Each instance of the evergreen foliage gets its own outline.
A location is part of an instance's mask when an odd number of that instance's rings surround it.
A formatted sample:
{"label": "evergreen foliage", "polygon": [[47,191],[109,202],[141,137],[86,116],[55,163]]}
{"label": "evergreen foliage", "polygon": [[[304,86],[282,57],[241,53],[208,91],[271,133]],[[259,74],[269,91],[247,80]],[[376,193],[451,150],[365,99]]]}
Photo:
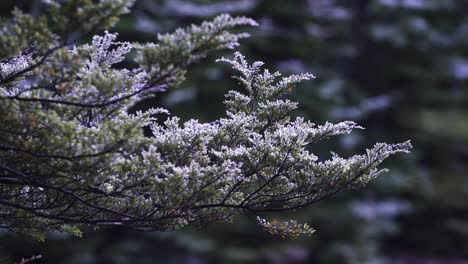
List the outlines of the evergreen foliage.
{"label": "evergreen foliage", "polygon": [[[310,226],[293,221],[269,221],[256,216],[264,212],[293,210],[315,203],[346,189],[363,186],[386,170],[378,167],[388,156],[401,152],[410,152],[410,142],[395,144],[378,143],[363,154],[343,158],[334,153],[330,159],[320,159],[312,153],[314,143],[330,137],[349,133],[361,127],[350,121],[333,124],[316,125],[299,117],[290,117],[297,104],[286,98],[292,86],[315,77],[309,73],[285,77],[262,69],[263,62],[248,63],[242,54],[235,52],[232,59],[223,58],[218,61],[229,63],[240,74],[234,77],[242,84],[243,91],[230,91],[226,96],[226,116],[210,123],[191,120],[181,123],[179,117],[171,116],[166,109],[154,108],[132,114],[127,111],[138,102],[180,84],[185,79],[186,68],[217,49],[234,49],[247,34],[227,31],[238,26],[257,26],[256,22],[250,18],[221,15],[208,22],[177,30],[171,34],[158,35],[156,43],[130,43],[117,41],[117,34],[107,32],[121,14],[127,13],[133,1],[106,0],[102,1],[67,0],[63,1],[47,1],[48,10],[44,16],[35,17],[15,10],[12,19],[3,21],[0,38],[0,124],[0,216],[2,227],[15,231],[40,235],[47,230],[57,230],[80,235],[79,226],[105,227],[120,226],[141,230],[168,231],[191,225],[200,226],[219,220],[232,221],[234,216],[241,214],[247,215],[270,233],[293,237],[314,232]],[[77,41],[94,34],[90,43],[82,45]],[[144,136],[143,127],[150,127],[153,136]],[[121,66],[126,57],[133,67],[126,68]],[[157,122],[164,115],[170,115],[165,122]]]}

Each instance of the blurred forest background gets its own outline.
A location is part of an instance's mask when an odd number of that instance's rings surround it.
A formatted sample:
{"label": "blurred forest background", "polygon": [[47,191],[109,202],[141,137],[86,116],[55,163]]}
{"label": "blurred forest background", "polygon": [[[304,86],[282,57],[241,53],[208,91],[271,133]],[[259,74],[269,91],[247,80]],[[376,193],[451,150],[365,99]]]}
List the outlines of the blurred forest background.
{"label": "blurred forest background", "polygon": [[[391,170],[366,188],[341,194],[312,207],[293,212],[300,220],[310,223],[317,231],[314,235],[291,241],[266,235],[246,219],[239,219],[234,223],[217,223],[202,229],[186,229],[180,232],[164,233],[144,233],[118,229],[87,231],[82,239],[51,233],[44,243],[6,232],[0,233],[0,263],[17,262],[20,258],[40,254],[44,256],[38,263],[182,263],[192,264],[215,263],[412,263],[468,263],[468,0],[250,0],[138,0],[132,12],[124,17],[113,31],[120,33],[119,40],[154,42],[156,34],[202,21],[224,12],[252,17],[260,23],[260,27],[250,30],[252,37],[242,42],[240,49],[250,60],[263,60],[270,69],[288,73],[312,72],[317,78],[293,89],[292,98],[300,102],[298,114],[317,123],[352,120],[367,128],[362,132],[355,132],[336,141],[327,141],[317,147],[317,152],[326,156],[332,150],[344,155],[360,151],[376,142],[399,142],[410,138],[414,146],[414,153],[393,158],[384,164]],[[159,96],[157,100],[143,102],[135,108],[162,105],[184,119],[195,118],[207,122],[224,115],[224,94],[229,90],[239,88],[231,77],[230,69],[213,61],[218,57],[232,55],[224,50],[192,68],[188,80],[180,87]],[[30,12],[40,12],[41,0],[1,0],[0,15],[8,16],[13,5]]]}

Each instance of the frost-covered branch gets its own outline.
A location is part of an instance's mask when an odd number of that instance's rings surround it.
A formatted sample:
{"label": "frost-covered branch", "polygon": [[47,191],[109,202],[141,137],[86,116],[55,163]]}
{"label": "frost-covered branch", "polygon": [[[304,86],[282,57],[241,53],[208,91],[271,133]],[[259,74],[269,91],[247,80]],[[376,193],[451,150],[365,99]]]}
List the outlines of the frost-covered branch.
{"label": "frost-covered branch", "polygon": [[[72,47],[64,46],[56,50],[42,63],[29,70],[27,75],[12,82],[7,79],[32,65],[27,53],[1,62],[0,76],[5,82],[0,87],[0,141],[0,223],[13,231],[38,233],[48,230],[58,230],[80,235],[79,226],[85,224],[97,227],[121,226],[141,230],[173,230],[188,225],[205,225],[216,220],[230,220],[242,213],[250,217],[269,233],[293,237],[314,232],[307,224],[299,224],[295,221],[268,221],[254,216],[263,212],[291,210],[312,204],[346,189],[362,186],[385,171],[378,167],[388,156],[411,149],[410,143],[391,144],[379,143],[365,153],[345,158],[334,155],[329,159],[319,158],[311,152],[313,144],[330,137],[346,134],[361,127],[350,121],[317,125],[300,117],[292,118],[291,113],[298,105],[286,98],[292,87],[315,76],[308,73],[283,77],[279,72],[271,73],[263,68],[263,62],[250,63],[237,51],[232,59],[221,58],[240,73],[236,78],[244,88],[240,91],[230,91],[226,96],[226,116],[212,123],[201,123],[196,120],[181,121],[164,109],[151,109],[131,115],[126,111],[138,101],[182,82],[188,65],[198,61],[213,50],[235,47],[246,34],[228,32],[229,28],[245,25],[253,26],[257,23],[249,18],[220,15],[212,21],[178,30],[172,34],[159,35],[157,44],[118,42],[116,34],[106,32],[93,38],[91,43]],[[125,59],[130,51],[136,51],[136,67],[129,69],[113,66]],[[154,119],[157,114],[170,115],[163,124]],[[150,126],[153,136],[145,137],[142,132],[145,126]],[[67,1],[51,4],[58,8]],[[99,3],[124,3],[110,0]]]}

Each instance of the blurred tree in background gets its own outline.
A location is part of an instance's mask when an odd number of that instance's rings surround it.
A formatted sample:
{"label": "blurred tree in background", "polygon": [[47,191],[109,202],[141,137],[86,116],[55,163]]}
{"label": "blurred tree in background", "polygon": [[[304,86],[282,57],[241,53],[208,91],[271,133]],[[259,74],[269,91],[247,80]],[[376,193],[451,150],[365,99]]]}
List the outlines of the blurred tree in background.
{"label": "blurred tree in background", "polygon": [[[468,3],[462,0],[299,0],[295,1],[265,0],[212,1],[208,0],[138,0],[131,14],[123,18],[116,29],[122,39],[145,41],[154,38],[154,32],[167,32],[177,27],[199,22],[223,12],[254,17],[261,25],[254,33],[254,37],[240,47],[249,57],[274,63],[279,70],[293,73],[312,72],[319,78],[292,92],[301,105],[300,114],[317,122],[352,119],[366,127],[366,137],[354,134],[334,143],[345,155],[361,149],[378,140],[394,142],[401,138],[411,138],[415,147],[414,155],[393,160],[390,173],[379,179],[364,192],[345,194],[300,212],[303,220],[311,223],[320,231],[314,236],[293,241],[277,239],[261,233],[248,222],[239,222],[236,226],[216,224],[203,231],[189,230],[174,234],[146,234],[117,230],[89,234],[86,239],[78,240],[58,235],[43,243],[22,240],[9,234],[2,235],[0,253],[11,260],[35,254],[43,254],[49,263],[160,263],[398,263],[466,263],[468,259],[468,178],[466,174],[468,151]],[[148,101],[138,107],[162,104],[178,116],[209,121],[222,115],[224,89],[235,82],[226,79],[231,73],[212,67],[212,61],[220,54],[215,54],[199,67],[195,68],[184,85],[155,101]],[[36,10],[41,1],[19,1],[25,9]],[[2,1],[0,9],[6,16],[15,1]]]}

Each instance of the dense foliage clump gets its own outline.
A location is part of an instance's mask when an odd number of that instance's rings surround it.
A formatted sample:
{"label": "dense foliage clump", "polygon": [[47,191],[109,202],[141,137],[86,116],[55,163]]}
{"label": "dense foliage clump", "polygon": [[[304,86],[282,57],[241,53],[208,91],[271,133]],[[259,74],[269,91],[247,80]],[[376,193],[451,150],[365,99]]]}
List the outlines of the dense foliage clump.
{"label": "dense foliage clump", "polygon": [[[290,113],[298,105],[286,98],[292,86],[315,77],[308,73],[281,77],[281,73],[262,70],[263,62],[248,63],[242,54],[235,52],[232,59],[223,58],[218,61],[230,63],[239,74],[236,78],[243,87],[242,92],[230,91],[226,96],[226,116],[210,123],[189,120],[183,123],[164,108],[152,108],[132,114],[127,111],[136,103],[181,83],[184,79],[187,67],[205,57],[209,52],[225,48],[234,49],[241,38],[247,37],[247,33],[232,33],[227,30],[237,26],[256,26],[256,22],[250,18],[221,15],[211,21],[178,30],[172,34],[158,35],[156,43],[130,43],[117,41],[117,34],[102,31],[113,25],[119,15],[128,12],[131,1],[98,1],[50,1],[47,15],[35,17],[15,11],[12,20],[2,22],[0,54],[2,58],[0,72],[0,137],[0,220],[3,227],[16,231],[40,233],[45,230],[57,230],[80,234],[79,225],[102,226],[121,226],[142,230],[171,231],[187,225],[204,225],[213,221],[228,220],[239,214],[251,216],[265,212],[291,210],[315,203],[348,188],[362,186],[386,170],[377,168],[386,157],[399,152],[408,152],[411,147],[409,142],[394,144],[379,143],[361,155],[343,158],[335,154],[329,159],[320,159],[311,152],[311,146],[321,140],[362,128],[350,121],[333,124],[316,125],[299,117],[292,118]],[[295,236],[314,232],[307,224],[299,224],[295,221],[269,221],[259,217],[250,217],[268,232],[285,236]],[[77,40],[96,33],[89,44],[79,44]],[[144,136],[143,127],[150,127],[153,136]],[[119,65],[127,56],[129,68]],[[163,115],[170,115],[164,122],[157,122]]]}

